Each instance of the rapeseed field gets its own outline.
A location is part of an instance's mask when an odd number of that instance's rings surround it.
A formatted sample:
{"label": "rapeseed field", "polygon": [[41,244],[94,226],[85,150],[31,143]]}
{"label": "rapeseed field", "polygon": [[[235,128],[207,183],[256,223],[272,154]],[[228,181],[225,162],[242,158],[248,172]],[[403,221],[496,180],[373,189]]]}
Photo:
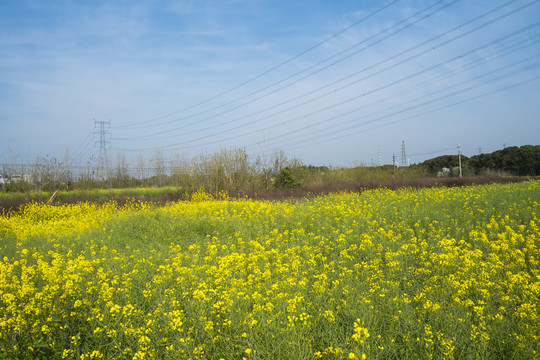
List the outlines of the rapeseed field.
{"label": "rapeseed field", "polygon": [[540,182],[532,181],[509,185],[488,185],[457,188],[378,190],[322,196],[293,202],[266,202],[222,197],[218,201],[203,193],[196,194],[191,201],[171,203],[162,207],[141,203],[95,205],[90,203],[61,206],[29,204],[19,213],[0,216],[0,358],[11,359],[427,359],[529,359],[540,358],[540,233],[539,228]]}

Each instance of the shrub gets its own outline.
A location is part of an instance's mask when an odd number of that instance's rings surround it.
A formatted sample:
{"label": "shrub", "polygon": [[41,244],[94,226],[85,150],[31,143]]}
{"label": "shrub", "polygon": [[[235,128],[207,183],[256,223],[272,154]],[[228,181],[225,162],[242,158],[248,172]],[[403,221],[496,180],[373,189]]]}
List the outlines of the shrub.
{"label": "shrub", "polygon": [[292,173],[292,171],[289,167],[285,167],[280,170],[278,177],[275,183],[275,187],[280,188],[292,188],[300,186],[300,183],[296,181]]}

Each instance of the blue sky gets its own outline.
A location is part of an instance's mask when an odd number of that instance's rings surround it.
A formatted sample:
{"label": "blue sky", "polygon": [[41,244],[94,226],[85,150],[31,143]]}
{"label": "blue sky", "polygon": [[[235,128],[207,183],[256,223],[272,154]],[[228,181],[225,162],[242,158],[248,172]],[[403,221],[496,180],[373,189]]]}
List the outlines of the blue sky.
{"label": "blue sky", "polygon": [[350,166],[377,163],[392,164],[393,154],[400,163],[404,140],[409,161],[415,163],[440,155],[457,153],[457,143],[465,155],[496,151],[504,146],[539,145],[540,115],[540,1],[394,0],[387,1],[319,0],[304,1],[276,0],[245,0],[73,1],[1,0],[0,11],[0,162],[26,163],[45,155],[62,159],[68,150],[75,162],[85,163],[89,157],[99,155],[99,132],[94,121],[107,121],[108,154],[124,153],[129,159],[144,153],[148,158],[159,150],[169,158],[179,154],[188,158],[225,148],[242,147],[253,157],[281,150],[307,164]]}

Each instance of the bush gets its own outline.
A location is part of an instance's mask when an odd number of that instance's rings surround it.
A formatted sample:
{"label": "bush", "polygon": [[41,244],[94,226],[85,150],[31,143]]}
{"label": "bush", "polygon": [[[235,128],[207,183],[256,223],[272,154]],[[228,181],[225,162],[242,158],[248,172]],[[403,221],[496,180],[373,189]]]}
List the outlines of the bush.
{"label": "bush", "polygon": [[275,184],[275,187],[280,188],[292,188],[300,186],[300,183],[296,181],[292,173],[292,171],[289,167],[285,167],[280,170],[277,180]]}

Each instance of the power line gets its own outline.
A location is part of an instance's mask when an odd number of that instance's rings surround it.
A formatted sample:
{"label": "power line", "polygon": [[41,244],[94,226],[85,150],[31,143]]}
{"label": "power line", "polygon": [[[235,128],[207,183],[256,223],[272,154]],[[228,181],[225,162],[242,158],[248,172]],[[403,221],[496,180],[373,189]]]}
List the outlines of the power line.
{"label": "power line", "polygon": [[[376,111],[363,117],[376,116],[375,120],[365,121],[359,125],[364,125],[403,113],[432,103],[438,101],[443,100],[447,97],[457,95],[464,91],[472,89],[490,82],[500,80],[510,76],[522,73],[524,71],[530,70],[538,66],[538,63],[523,67],[513,72],[501,75],[493,79],[489,79],[483,82],[476,81],[500,71],[527,61],[533,59],[538,59],[539,55],[535,54],[525,59],[484,74],[478,76],[469,80],[455,84],[437,91],[431,92],[431,96],[447,91],[470,82],[476,84],[464,90],[460,89],[448,94],[414,105],[409,105],[405,109],[401,108],[401,104],[393,106],[398,110],[385,114],[379,115],[382,111]],[[296,133],[327,122],[334,119],[342,118],[347,115],[354,113],[359,110],[364,110],[369,104],[357,107],[344,113],[341,113],[330,118],[326,118],[322,120],[299,129],[289,132],[289,135],[293,135]],[[316,131],[322,133],[321,137],[325,137],[338,131],[348,131],[352,127],[348,127],[340,130],[334,130],[330,132],[326,129]],[[375,102],[383,102],[389,98],[399,96],[412,88],[404,90],[397,94],[384,98],[375,100]],[[358,124],[356,119],[341,124],[351,123]],[[295,136],[294,143],[298,144],[299,140],[298,136]],[[385,111],[391,110],[393,108],[386,108]],[[418,86],[420,87],[426,83],[423,83]],[[309,134],[304,134],[304,136],[309,136]],[[431,80],[436,81],[436,78]]]}
{"label": "power line", "polygon": [[[497,18],[479,26],[478,26],[464,34],[469,34],[482,28],[494,22],[502,19],[514,13],[519,10],[523,10],[526,6],[538,1],[533,1],[519,8],[502,15]],[[540,25],[540,21],[536,23],[519,30],[512,33],[511,35],[523,32],[523,31],[531,29]],[[351,98],[336,105],[339,105],[344,103],[349,102],[363,96],[363,93],[362,95]],[[454,38],[449,40],[445,41],[443,45],[449,43],[452,39],[460,38],[465,35],[461,34]],[[294,119],[306,117],[315,114],[316,112],[312,112],[310,113]],[[344,114],[339,115],[331,118],[338,118]],[[322,110],[327,110],[332,107],[327,107]],[[287,122],[282,122],[277,125],[282,125]],[[304,130],[308,127],[305,127],[300,130]],[[313,125],[312,123],[309,127]],[[323,122],[318,122],[321,123]]]}
{"label": "power line", "polygon": [[388,8],[400,0],[392,0],[374,11],[329,37],[315,44],[286,60],[243,82],[235,86],[202,101],[174,112],[149,120],[125,126],[120,126],[115,128],[126,128],[140,125],[152,122],[184,112],[205,104],[211,101],[223,96],[256,80],[276,70],[326,43],[349,30]]}
{"label": "power line", "polygon": [[[472,33],[491,24],[527,7],[538,1],[533,1],[520,7],[476,27],[466,32],[446,40],[432,48],[428,49],[390,66],[383,69],[377,73],[380,73],[389,69],[395,67],[433,50],[434,48],[438,48]],[[510,1],[468,21],[463,24],[436,36],[428,40],[420,43],[426,45],[430,40],[437,39],[451,32],[462,28],[465,24],[469,24],[488,15],[515,1]],[[223,134],[247,126],[243,124],[234,128],[219,132],[211,135],[205,134],[204,138],[191,139],[183,143],[192,143],[201,140],[207,140],[209,136],[219,136]],[[396,57],[419,47],[419,44],[413,47],[401,52],[370,67],[373,67]],[[265,120],[271,116],[276,116],[292,109],[291,108],[287,108],[269,116],[252,121],[248,124],[253,124]],[[180,143],[168,145],[166,147],[172,147],[179,146]],[[315,114],[312,112],[303,116],[304,117]],[[334,104],[334,107],[342,104],[345,102]],[[318,111],[323,111],[333,107],[329,107]],[[284,125],[282,122],[274,126]],[[249,135],[254,133],[252,132],[243,135]],[[236,135],[234,138],[238,138]]]}
{"label": "power line", "polygon": [[[438,2],[427,7],[404,19],[353,45],[302,70],[258,90],[226,103],[204,111],[182,118],[183,120],[210,112],[242,100],[294,78],[351,50],[404,23],[405,26],[341,58],[302,77],[284,85],[270,92],[236,106],[232,108],[196,121],[173,128],[154,133],[132,138],[120,138],[116,140],[142,140],[149,137],[166,134],[179,130],[185,129],[194,125],[203,123],[243,107],[293,85],[337,64],[393,36],[418,23],[419,21],[424,20],[461,0],[455,0],[442,6],[423,16],[419,19],[413,19],[420,14],[432,8],[445,0],[439,0]],[[217,125],[213,125],[210,129],[223,126],[267,111],[299,99],[354,76],[355,73],[337,81],[276,105],[270,107],[228,122],[223,122]],[[184,132],[184,135],[190,135],[194,133],[205,132],[208,128],[198,130],[189,132]],[[178,122],[179,119],[169,121],[155,125],[157,126]]]}
{"label": "power line", "polygon": [[[342,102],[349,102],[364,96],[371,95],[380,90],[404,81],[441,65],[448,65],[448,63],[457,60],[462,60],[467,55],[479,50],[483,49],[487,46],[499,42],[503,39],[507,39],[510,35],[514,36],[521,33],[525,30],[530,30],[530,26],[516,31],[511,34],[495,40],[485,45],[480,46],[463,54],[420,71],[412,75],[406,76],[398,80],[394,81],[375,89],[344,101]],[[416,89],[421,89],[430,84],[440,82],[442,78],[454,77],[456,72],[444,74],[438,76],[430,77],[427,81],[421,82],[403,89],[395,93],[385,97],[379,97],[370,103],[364,104],[360,107],[353,109],[353,112],[360,109],[365,110],[366,108],[375,104],[387,102],[392,99],[401,97],[403,94],[407,94]],[[310,129],[315,126],[327,122],[328,120],[341,118],[349,113],[341,113],[329,119],[326,119],[317,123],[313,123],[294,132],[288,134],[295,136],[295,144],[299,140],[296,132]],[[467,65],[463,65],[454,71],[458,71],[470,70],[483,64],[489,60],[484,57]],[[538,42],[538,35],[534,36],[516,44],[529,46]],[[519,46],[514,48],[508,47],[504,52],[498,52],[497,57],[521,50],[525,47]],[[525,59],[516,61],[511,64],[498,70],[517,65],[531,59],[536,59],[538,55],[533,55]],[[431,95],[448,90],[458,85],[458,84],[435,92],[431,92]],[[327,136],[327,129],[322,129],[314,132],[317,133],[323,133],[322,136]],[[487,73],[471,80],[479,79],[494,72]],[[313,114],[307,114],[300,117],[307,117]],[[306,133],[303,133],[302,136],[310,136]],[[280,140],[283,140],[283,136],[280,136]],[[371,115],[377,115],[377,112]],[[390,110],[387,106],[386,110]],[[298,117],[291,120],[298,119]]]}
{"label": "power line", "polygon": [[425,152],[417,153],[410,154],[411,157],[423,156],[427,155],[431,155],[438,154],[450,151],[455,149],[455,144],[454,146],[448,147],[442,149]]}
{"label": "power line", "polygon": [[87,149],[88,145],[92,143],[93,133],[95,132],[91,131],[90,131],[84,139],[74,151],[71,155],[75,158],[80,157],[80,154],[83,153]]}
{"label": "power line", "polygon": [[[298,143],[293,148],[303,147],[316,144],[320,145],[320,142],[329,142],[338,140],[347,137],[354,136],[377,129],[420,117],[458,105],[476,100],[484,97],[490,95],[523,85],[530,82],[536,81],[540,79],[540,75],[531,77],[517,83],[508,85],[501,88],[464,99],[429,110],[392,121],[362,130],[352,131],[355,128],[374,122],[375,121],[369,121],[343,130],[340,132],[346,132],[346,134],[340,135],[333,137],[327,136],[323,138],[317,138],[316,142],[306,143],[308,142]],[[335,133],[328,135],[336,135]]]}
{"label": "power line", "polygon": [[[388,114],[384,115],[380,115],[376,120],[370,121],[368,123],[382,119],[388,118],[390,116],[394,115],[398,115],[403,112],[423,106],[424,106],[433,102],[442,100],[451,95],[455,95],[459,93],[459,92],[464,90],[460,90],[452,94],[441,96],[436,99],[421,103],[411,107],[405,109],[405,110],[401,109],[389,115]],[[323,120],[316,123],[312,123],[305,127],[301,128],[289,133],[290,136],[296,132],[303,131],[316,125],[325,123],[332,119],[340,118],[346,115],[354,112],[365,107],[366,106],[361,106],[363,107],[356,108],[346,113],[342,113],[332,117]],[[525,29],[530,29],[536,26],[540,25],[540,22],[535,24],[531,25],[512,33],[516,34],[521,32]],[[495,71],[488,73],[468,81],[471,82],[491,74],[497,72]],[[448,87],[438,92],[447,91],[454,87],[465,84],[466,83],[459,83],[459,84]],[[253,134],[257,131],[253,131],[251,132],[242,134],[238,136],[232,137],[233,138],[238,138],[243,136]],[[320,108],[319,110],[311,113],[302,115],[301,117],[306,117],[320,112]],[[520,63],[519,60],[513,64],[502,68],[503,69]],[[325,137],[332,133],[325,130],[325,133],[322,135]],[[287,121],[283,121],[277,125],[282,125],[288,122],[292,122],[289,120]],[[298,143],[298,138],[299,137],[295,136],[295,143]],[[196,146],[185,146],[182,148],[191,148]],[[299,118],[298,117],[291,120],[295,120]],[[377,116],[377,113],[372,114]],[[480,46],[475,49],[481,48]],[[434,82],[437,79],[433,79]],[[195,139],[194,142],[199,139]],[[215,143],[215,141],[214,141],[210,143]],[[209,145],[209,142],[205,143]],[[346,100],[344,101],[348,101],[351,99]],[[501,69],[496,70],[500,71]],[[220,140],[216,141],[219,142]]]}

